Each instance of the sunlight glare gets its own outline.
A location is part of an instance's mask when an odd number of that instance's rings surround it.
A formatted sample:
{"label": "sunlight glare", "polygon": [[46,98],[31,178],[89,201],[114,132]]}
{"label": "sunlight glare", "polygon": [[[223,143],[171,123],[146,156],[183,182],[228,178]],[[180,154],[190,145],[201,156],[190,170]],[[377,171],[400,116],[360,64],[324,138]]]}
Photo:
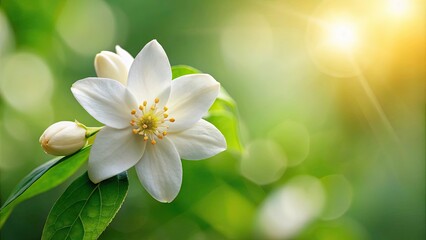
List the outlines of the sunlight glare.
{"label": "sunlight glare", "polygon": [[409,4],[407,0],[388,0],[388,9],[389,13],[395,16],[402,16],[406,14],[408,12],[409,8]]}
{"label": "sunlight glare", "polygon": [[355,46],[357,39],[356,29],[355,28],[352,24],[343,22],[339,22],[331,25],[329,29],[329,39],[331,44],[340,48],[341,49],[347,50],[351,49]]}

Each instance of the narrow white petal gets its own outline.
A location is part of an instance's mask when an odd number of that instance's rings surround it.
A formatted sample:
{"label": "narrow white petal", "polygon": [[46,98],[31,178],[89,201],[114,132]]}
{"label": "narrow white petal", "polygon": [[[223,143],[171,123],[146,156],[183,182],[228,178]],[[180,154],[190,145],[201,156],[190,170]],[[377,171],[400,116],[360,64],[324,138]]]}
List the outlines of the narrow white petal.
{"label": "narrow white petal", "polygon": [[118,45],[116,45],[116,53],[121,57],[127,68],[127,70],[129,70],[131,66],[132,62],[133,64],[134,59],[131,54],[130,54],[125,50]]}
{"label": "narrow white petal", "polygon": [[88,169],[89,177],[93,183],[97,183],[127,170],[135,165],[140,159],[144,152],[146,144],[141,136],[133,134],[131,128],[117,129],[105,127],[97,134],[89,156]]}
{"label": "narrow white petal", "polygon": [[130,113],[132,109],[138,105],[133,95],[119,82],[111,79],[95,78],[85,78],[87,79],[80,80],[73,84],[71,90],[74,96],[77,100],[87,112],[100,122],[110,127],[118,129],[128,127],[132,117]]}
{"label": "narrow white petal", "polygon": [[170,92],[170,88],[172,76],[170,64],[166,54],[161,45],[155,40],[154,40],[145,45],[144,47],[136,57],[130,69],[128,80],[128,88],[135,96],[138,102],[140,103],[146,100],[150,103],[152,103],[156,97],[160,98],[160,106],[167,102]]}
{"label": "narrow white petal", "polygon": [[162,140],[157,141],[157,144],[153,145],[148,143],[144,154],[141,160],[135,166],[139,179],[146,190],[157,200],[161,202],[170,202],[174,200],[180,189],[182,181],[182,167],[180,158],[176,149],[172,142],[166,138]]}
{"label": "narrow white petal", "polygon": [[174,133],[167,136],[174,144],[181,158],[188,160],[198,160],[208,158],[213,156],[225,150],[226,148],[226,141],[224,137],[220,131],[216,127],[210,123],[202,119],[190,128],[181,132]]}
{"label": "narrow white petal", "polygon": [[171,93],[167,106],[169,109],[169,116],[177,121],[170,124],[169,132],[178,132],[187,129],[191,127],[200,120],[202,116],[206,114],[208,110],[215,100],[219,93],[220,85],[213,77],[207,74],[193,74],[180,77],[172,81]]}

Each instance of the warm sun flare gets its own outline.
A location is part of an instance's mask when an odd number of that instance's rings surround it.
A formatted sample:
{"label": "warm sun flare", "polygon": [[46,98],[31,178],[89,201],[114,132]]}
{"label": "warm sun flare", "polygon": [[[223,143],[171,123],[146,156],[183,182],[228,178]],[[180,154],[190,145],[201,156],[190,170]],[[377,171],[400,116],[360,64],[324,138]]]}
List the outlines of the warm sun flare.
{"label": "warm sun flare", "polygon": [[343,22],[339,22],[331,25],[330,24],[329,33],[329,40],[332,45],[337,47],[341,49],[347,50],[351,49],[355,46],[357,39],[356,29],[355,28],[352,24]]}

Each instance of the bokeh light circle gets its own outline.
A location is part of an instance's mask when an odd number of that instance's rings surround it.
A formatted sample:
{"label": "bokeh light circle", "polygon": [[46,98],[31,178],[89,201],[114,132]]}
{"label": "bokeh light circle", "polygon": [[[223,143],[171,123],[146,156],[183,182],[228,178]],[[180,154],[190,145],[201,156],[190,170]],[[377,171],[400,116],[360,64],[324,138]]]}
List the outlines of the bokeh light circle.
{"label": "bokeh light circle", "polygon": [[305,160],[309,153],[310,147],[310,135],[306,127],[302,124],[297,122],[291,121],[286,121],[275,127],[270,131],[268,136],[273,140],[279,144],[284,151],[288,161],[288,166],[292,167],[296,166],[301,163]]}
{"label": "bokeh light circle", "polygon": [[35,112],[39,109],[43,109],[49,103],[53,89],[53,77],[49,67],[42,58],[37,55],[31,53],[21,52],[9,56],[3,59],[3,63],[0,67],[0,92],[8,104],[19,111],[28,113]]}
{"label": "bokeh light circle", "polygon": [[7,18],[4,14],[0,8],[0,54],[0,58],[6,54],[7,52],[11,50],[14,44],[13,34],[11,30],[9,22]]}
{"label": "bokeh light circle", "polygon": [[376,239],[369,236],[366,228],[359,222],[355,220],[350,218],[343,217],[338,219],[330,221],[323,221],[311,228],[309,232],[305,232],[301,238],[302,239],[328,240],[367,240]]}
{"label": "bokeh light circle", "polygon": [[116,23],[114,15],[110,7],[103,0],[93,0],[89,1],[81,0],[74,0],[72,1],[67,1],[58,19],[56,27],[59,34],[66,44],[73,50],[79,54],[87,56],[91,56],[100,51],[108,48],[113,43],[116,32]]}
{"label": "bokeh light circle", "polygon": [[343,175],[338,174],[326,176],[320,179],[326,193],[327,201],[322,214],[321,218],[324,220],[329,220],[336,219],[342,216],[349,208],[351,204],[352,200],[352,189],[351,185],[347,179]]}
{"label": "bokeh light circle", "polygon": [[318,217],[322,210],[325,200],[324,191],[320,181],[314,176],[296,176],[281,188],[271,194],[260,207],[257,223],[261,235],[269,239],[291,239],[301,231],[306,225],[317,217]]}
{"label": "bokeh light circle", "polygon": [[248,144],[242,156],[240,165],[240,169],[243,176],[252,181],[258,184],[262,185],[271,183],[279,179],[283,174],[286,168],[286,158],[279,145],[272,140],[264,139],[259,139],[252,142]]}

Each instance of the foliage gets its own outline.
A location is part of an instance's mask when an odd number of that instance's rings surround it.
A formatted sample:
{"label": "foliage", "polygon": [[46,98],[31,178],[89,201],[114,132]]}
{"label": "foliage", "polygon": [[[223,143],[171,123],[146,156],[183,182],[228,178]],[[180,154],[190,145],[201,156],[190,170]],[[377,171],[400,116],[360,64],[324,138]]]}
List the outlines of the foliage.
{"label": "foliage", "polygon": [[72,183],[58,200],[53,207],[46,222],[43,232],[42,240],[59,239],[97,239],[109,224],[112,220],[120,208],[127,194],[128,188],[127,172],[122,173],[97,184],[91,182],[86,173]]}

